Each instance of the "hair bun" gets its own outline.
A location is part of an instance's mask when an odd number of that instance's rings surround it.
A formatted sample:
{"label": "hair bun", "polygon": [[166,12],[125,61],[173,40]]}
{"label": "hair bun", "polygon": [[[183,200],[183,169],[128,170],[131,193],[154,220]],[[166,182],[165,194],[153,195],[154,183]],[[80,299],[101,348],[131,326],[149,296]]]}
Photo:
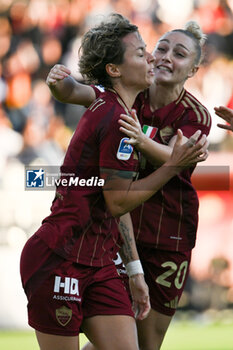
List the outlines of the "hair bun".
{"label": "hair bun", "polygon": [[200,46],[203,46],[204,42],[205,43],[207,36],[203,33],[201,28],[197,22],[192,20],[191,20],[187,22],[184,27],[185,30],[193,34],[193,35],[199,42]]}

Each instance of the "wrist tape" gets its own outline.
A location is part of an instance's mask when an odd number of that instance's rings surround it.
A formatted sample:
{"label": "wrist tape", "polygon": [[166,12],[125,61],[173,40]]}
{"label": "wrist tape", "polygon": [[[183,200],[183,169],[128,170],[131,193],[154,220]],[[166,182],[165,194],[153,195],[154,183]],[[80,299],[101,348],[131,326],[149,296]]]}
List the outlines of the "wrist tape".
{"label": "wrist tape", "polygon": [[125,268],[126,268],[127,275],[130,277],[137,274],[144,274],[144,273],[140,260],[136,260],[132,261],[127,264],[126,264]]}

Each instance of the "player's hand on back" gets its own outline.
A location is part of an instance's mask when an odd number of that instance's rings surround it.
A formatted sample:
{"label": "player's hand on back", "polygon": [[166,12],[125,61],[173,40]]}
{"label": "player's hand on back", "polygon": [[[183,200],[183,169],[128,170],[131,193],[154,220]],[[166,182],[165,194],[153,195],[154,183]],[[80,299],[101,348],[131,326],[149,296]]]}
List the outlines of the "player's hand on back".
{"label": "player's hand on back", "polygon": [[52,67],[47,77],[46,82],[49,87],[51,86],[55,86],[60,80],[62,80],[71,74],[71,71],[65,66],[60,64],[56,64],[56,65]]}

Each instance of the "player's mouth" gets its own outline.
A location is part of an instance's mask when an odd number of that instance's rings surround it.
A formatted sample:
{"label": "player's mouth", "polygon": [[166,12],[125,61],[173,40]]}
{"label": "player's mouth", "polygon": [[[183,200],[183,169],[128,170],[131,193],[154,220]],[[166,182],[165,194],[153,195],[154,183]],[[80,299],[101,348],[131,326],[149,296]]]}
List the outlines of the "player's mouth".
{"label": "player's mouth", "polygon": [[163,65],[157,65],[157,67],[156,67],[158,70],[167,72],[172,73],[172,69],[170,67]]}
{"label": "player's mouth", "polygon": [[148,73],[150,76],[154,76],[155,74],[154,67],[152,68],[149,70],[148,69]]}

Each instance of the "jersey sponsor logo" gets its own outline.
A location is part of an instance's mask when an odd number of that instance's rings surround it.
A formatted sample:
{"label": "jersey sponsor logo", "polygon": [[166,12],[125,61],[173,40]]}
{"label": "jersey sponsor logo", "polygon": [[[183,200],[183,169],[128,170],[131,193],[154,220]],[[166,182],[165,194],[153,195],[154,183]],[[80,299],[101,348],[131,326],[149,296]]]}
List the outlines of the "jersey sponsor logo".
{"label": "jersey sponsor logo", "polygon": [[142,130],[145,135],[150,138],[153,139],[157,133],[158,129],[158,128],[152,126],[144,125],[143,124],[143,128]]}
{"label": "jersey sponsor logo", "polygon": [[117,153],[117,159],[122,160],[129,160],[133,151],[133,147],[125,142],[127,140],[129,140],[129,138],[125,137],[121,139],[120,142]]}
{"label": "jersey sponsor logo", "polygon": [[59,295],[54,294],[53,299],[54,300],[66,301],[66,302],[68,301],[81,302],[81,298],[75,296],[71,296]]}
{"label": "jersey sponsor logo", "polygon": [[66,326],[70,321],[72,317],[72,310],[66,307],[67,306],[63,306],[57,309],[56,310],[56,318],[58,322],[61,326]]}
{"label": "jersey sponsor logo", "polygon": [[79,282],[76,278],[65,277],[63,282],[62,280],[63,279],[59,276],[55,276],[54,288],[54,292],[56,293],[60,293],[79,296]]}

